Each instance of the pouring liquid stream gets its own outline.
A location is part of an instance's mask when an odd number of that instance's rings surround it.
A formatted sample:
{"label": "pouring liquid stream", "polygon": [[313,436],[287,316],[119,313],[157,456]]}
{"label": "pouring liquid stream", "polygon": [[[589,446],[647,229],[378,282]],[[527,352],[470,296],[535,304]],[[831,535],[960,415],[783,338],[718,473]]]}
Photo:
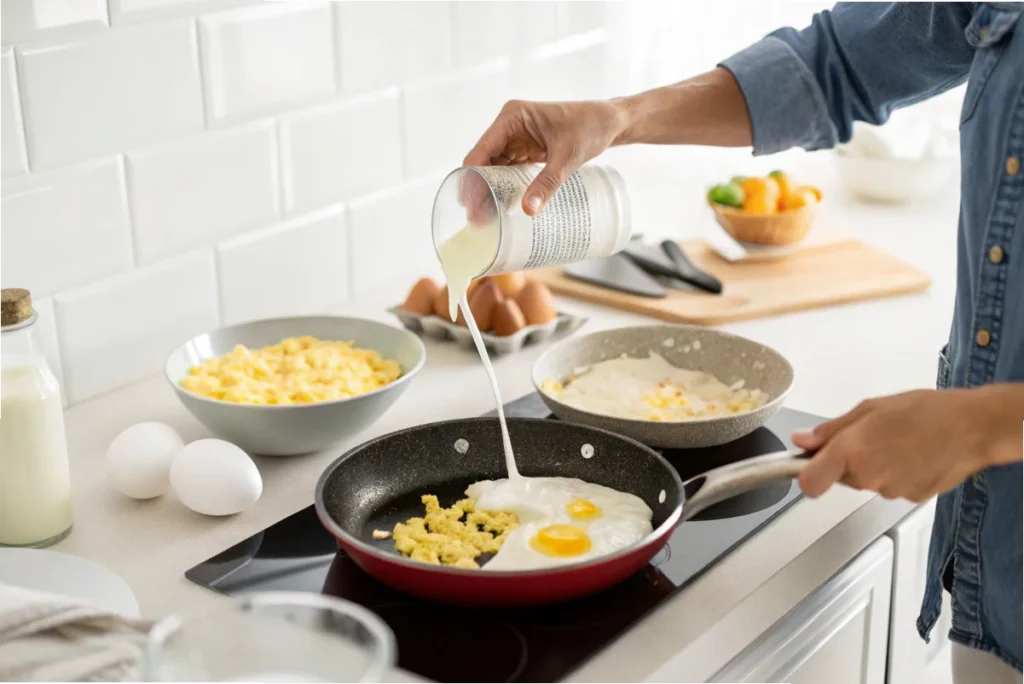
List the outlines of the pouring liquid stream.
{"label": "pouring liquid stream", "polygon": [[516,479],[520,477],[515,461],[497,380],[479,329],[468,303],[467,291],[473,278],[485,272],[490,266],[497,250],[499,233],[495,226],[480,227],[467,225],[442,244],[438,251],[448,288],[449,300],[449,315],[452,321],[456,320],[460,307],[478,353],[483,363],[495,399],[500,425],[507,471],[509,479]]}

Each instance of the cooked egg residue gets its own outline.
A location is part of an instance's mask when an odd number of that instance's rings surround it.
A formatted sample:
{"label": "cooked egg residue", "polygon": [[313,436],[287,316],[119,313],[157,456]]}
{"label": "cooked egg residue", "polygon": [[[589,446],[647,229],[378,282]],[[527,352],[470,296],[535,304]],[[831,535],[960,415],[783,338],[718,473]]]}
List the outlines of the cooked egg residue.
{"label": "cooked egg residue", "polygon": [[441,507],[436,496],[427,494],[420,498],[426,509],[425,517],[414,517],[403,523],[396,524],[392,534],[396,550],[414,560],[437,565],[446,565],[469,569],[478,568],[477,558],[482,555],[497,553],[509,533],[517,527],[518,521],[514,514],[479,510],[473,499],[463,499],[446,509]]}
{"label": "cooked egg residue", "polygon": [[758,389],[746,389],[741,381],[729,386],[711,374],[675,367],[653,351],[648,358],[630,358],[625,356],[596,363],[580,375],[575,373],[563,381],[552,378],[542,382],[542,391],[565,404],[584,411],[621,418],[654,421],[683,421],[705,417],[729,415],[751,411],[767,403],[769,395]]}
{"label": "cooked egg residue", "polygon": [[519,522],[518,526],[510,530],[494,556],[483,565],[483,570],[530,570],[577,562],[612,554],[639,542],[651,533],[653,513],[644,501],[637,496],[573,478],[545,477],[530,477],[477,482],[466,489],[466,495],[476,501],[477,510],[504,511],[513,514]]}
{"label": "cooked egg residue", "polygon": [[304,404],[342,399],[373,391],[396,380],[403,373],[398,361],[383,358],[377,351],[358,348],[352,342],[320,340],[310,336],[283,339],[280,343],[253,350],[239,344],[227,355],[211,359],[191,368],[181,382],[181,387],[204,397],[234,403],[262,405],[281,405]]}
{"label": "cooked egg residue", "polygon": [[[466,490],[466,497],[447,509],[441,507],[435,495],[425,495],[421,498],[427,514],[396,525],[392,534],[396,550],[412,559],[427,563],[471,569],[498,570],[523,570],[543,568],[608,555],[639,542],[652,531],[652,511],[640,497],[576,479],[538,477],[476,482]],[[492,554],[488,561],[479,557]]]}

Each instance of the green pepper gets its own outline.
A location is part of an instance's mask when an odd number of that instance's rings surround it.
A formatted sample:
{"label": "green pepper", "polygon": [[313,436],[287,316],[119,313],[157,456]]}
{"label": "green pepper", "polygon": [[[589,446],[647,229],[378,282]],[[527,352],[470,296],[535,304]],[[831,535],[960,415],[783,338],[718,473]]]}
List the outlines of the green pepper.
{"label": "green pepper", "polygon": [[747,177],[743,176],[735,176],[730,179],[729,183],[734,184],[738,186],[742,186]]}
{"label": "green pepper", "polygon": [[744,199],[744,193],[740,185],[734,182],[717,185],[711,188],[708,195],[709,201],[719,204],[738,208],[742,207]]}
{"label": "green pepper", "polygon": [[777,178],[784,176],[785,176],[785,173],[781,170],[776,169],[772,171],[768,174],[770,177]]}

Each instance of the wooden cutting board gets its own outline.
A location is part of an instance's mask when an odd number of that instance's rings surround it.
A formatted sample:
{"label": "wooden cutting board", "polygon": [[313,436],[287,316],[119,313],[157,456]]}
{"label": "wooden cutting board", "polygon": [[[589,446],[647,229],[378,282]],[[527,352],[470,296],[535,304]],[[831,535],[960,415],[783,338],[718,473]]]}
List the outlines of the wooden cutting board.
{"label": "wooden cutting board", "polygon": [[666,321],[712,326],[724,323],[877,298],[888,297],[927,290],[931,281],[928,275],[892,256],[854,239],[847,239],[829,243],[798,248],[792,255],[771,261],[729,263],[702,242],[692,241],[680,243],[686,254],[696,266],[713,274],[723,282],[724,290],[721,296],[667,287],[668,296],[664,298],[646,298],[581,282],[563,275],[560,268],[541,269],[530,274],[530,278],[547,284],[554,293],[654,317]]}

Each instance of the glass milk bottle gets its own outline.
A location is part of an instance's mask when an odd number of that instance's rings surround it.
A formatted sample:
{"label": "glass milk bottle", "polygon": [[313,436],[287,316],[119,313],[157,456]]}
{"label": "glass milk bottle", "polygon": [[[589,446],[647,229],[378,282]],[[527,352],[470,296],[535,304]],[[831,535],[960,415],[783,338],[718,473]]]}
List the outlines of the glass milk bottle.
{"label": "glass milk bottle", "polygon": [[541,213],[531,217],[522,210],[522,196],[542,167],[535,164],[506,166],[462,167],[449,174],[442,183],[434,202],[432,220],[432,237],[451,292],[465,290],[471,280],[479,277],[565,264],[612,255],[627,246],[632,232],[631,208],[625,182],[618,172],[607,166],[584,165],[570,175],[549,201]]}
{"label": "glass milk bottle", "polygon": [[60,388],[35,339],[36,314],[33,310],[30,293],[23,289],[5,289],[0,292],[0,432],[0,546],[43,547],[61,541],[73,526],[69,467]]}

